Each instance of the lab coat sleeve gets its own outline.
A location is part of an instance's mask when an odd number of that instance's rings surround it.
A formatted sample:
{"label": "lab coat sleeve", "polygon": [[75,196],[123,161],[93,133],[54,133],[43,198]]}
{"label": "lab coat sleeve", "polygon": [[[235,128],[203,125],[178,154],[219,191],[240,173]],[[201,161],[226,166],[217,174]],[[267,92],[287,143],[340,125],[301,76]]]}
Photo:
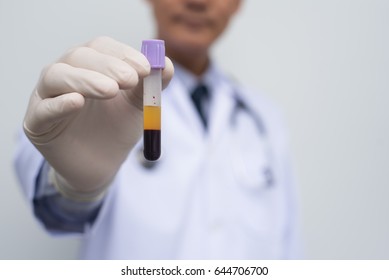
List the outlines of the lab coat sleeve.
{"label": "lab coat sleeve", "polygon": [[53,234],[76,233],[84,233],[92,225],[98,214],[103,201],[85,203],[81,202],[75,202],[62,197],[48,181],[48,175],[49,165],[35,148],[22,133],[20,133],[18,147],[15,159],[15,170],[20,183],[36,217],[48,232]]}
{"label": "lab coat sleeve", "polygon": [[292,155],[290,145],[289,135],[285,119],[282,113],[278,111],[277,115],[278,123],[278,140],[276,140],[278,147],[279,147],[276,152],[278,158],[278,162],[281,174],[282,175],[278,177],[282,180],[281,184],[284,189],[286,218],[286,222],[284,234],[284,259],[299,259],[303,258],[303,249],[301,231],[301,224],[300,217],[301,213],[300,208],[299,190],[292,162]]}
{"label": "lab coat sleeve", "polygon": [[257,107],[258,112],[262,113],[267,125],[270,141],[275,157],[278,173],[276,180],[280,180],[279,185],[282,189],[282,194],[285,207],[283,209],[285,216],[285,221],[283,229],[283,252],[280,257],[283,259],[302,259],[304,254],[301,229],[301,222],[300,218],[301,212],[300,207],[301,207],[299,191],[294,168],[292,162],[292,155],[290,147],[290,139],[286,121],[284,115],[278,106],[273,102],[265,97],[265,94],[260,94],[256,103],[261,105]]}
{"label": "lab coat sleeve", "polygon": [[297,186],[290,158],[288,153],[285,154],[286,157],[283,162],[284,167],[284,175],[286,187],[287,205],[287,216],[288,214],[287,223],[285,229],[285,237],[284,235],[285,243],[285,259],[303,259],[303,247],[301,238],[300,204]]}

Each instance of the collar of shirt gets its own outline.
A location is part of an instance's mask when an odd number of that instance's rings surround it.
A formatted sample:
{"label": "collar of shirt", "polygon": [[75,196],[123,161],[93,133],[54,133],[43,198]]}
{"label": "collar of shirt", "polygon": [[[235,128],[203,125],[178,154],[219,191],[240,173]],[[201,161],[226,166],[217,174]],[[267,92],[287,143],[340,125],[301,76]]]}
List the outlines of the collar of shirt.
{"label": "collar of shirt", "polygon": [[203,84],[208,87],[208,88],[211,93],[215,89],[218,82],[220,82],[221,76],[219,72],[216,68],[212,62],[204,74],[200,77],[195,76],[183,67],[177,63],[174,63],[175,71],[174,76],[178,79],[189,94],[195,89],[198,84]]}

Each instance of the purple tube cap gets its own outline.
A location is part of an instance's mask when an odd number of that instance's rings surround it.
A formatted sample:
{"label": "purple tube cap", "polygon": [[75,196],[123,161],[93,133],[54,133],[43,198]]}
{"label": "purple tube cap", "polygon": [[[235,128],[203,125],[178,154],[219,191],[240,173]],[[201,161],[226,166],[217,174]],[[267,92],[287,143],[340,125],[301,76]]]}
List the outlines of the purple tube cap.
{"label": "purple tube cap", "polygon": [[165,68],[165,45],[163,40],[144,40],[143,39],[142,44],[141,52],[145,55],[149,62],[151,66],[151,68],[158,68],[162,69]]}

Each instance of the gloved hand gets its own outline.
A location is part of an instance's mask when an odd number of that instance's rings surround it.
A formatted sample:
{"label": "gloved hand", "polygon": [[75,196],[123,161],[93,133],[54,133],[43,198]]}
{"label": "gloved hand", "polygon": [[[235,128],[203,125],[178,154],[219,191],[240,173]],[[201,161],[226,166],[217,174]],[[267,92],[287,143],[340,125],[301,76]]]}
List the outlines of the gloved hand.
{"label": "gloved hand", "polygon": [[[100,37],[84,45],[69,50],[55,63],[47,67],[43,70],[39,81],[30,99],[24,122],[24,130],[27,136],[53,168],[53,182],[62,194],[72,199],[89,201],[100,197],[113,178],[130,151],[139,139],[143,130],[143,78],[150,73],[150,65],[144,55],[130,47],[107,37]],[[166,57],[166,66],[163,72],[163,87],[166,87],[172,77],[174,69],[170,60]]]}

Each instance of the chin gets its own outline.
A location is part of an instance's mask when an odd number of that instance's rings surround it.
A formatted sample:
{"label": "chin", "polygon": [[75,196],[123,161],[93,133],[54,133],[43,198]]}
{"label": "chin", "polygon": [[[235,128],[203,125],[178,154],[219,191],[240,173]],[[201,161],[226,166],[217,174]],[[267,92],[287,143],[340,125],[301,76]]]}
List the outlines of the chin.
{"label": "chin", "polygon": [[213,42],[211,42],[207,40],[201,40],[197,38],[195,37],[197,36],[193,36],[190,38],[185,39],[187,40],[174,40],[167,42],[167,45],[168,49],[169,47],[173,50],[182,52],[183,51],[194,54],[202,53],[207,52],[210,47],[212,43]]}

